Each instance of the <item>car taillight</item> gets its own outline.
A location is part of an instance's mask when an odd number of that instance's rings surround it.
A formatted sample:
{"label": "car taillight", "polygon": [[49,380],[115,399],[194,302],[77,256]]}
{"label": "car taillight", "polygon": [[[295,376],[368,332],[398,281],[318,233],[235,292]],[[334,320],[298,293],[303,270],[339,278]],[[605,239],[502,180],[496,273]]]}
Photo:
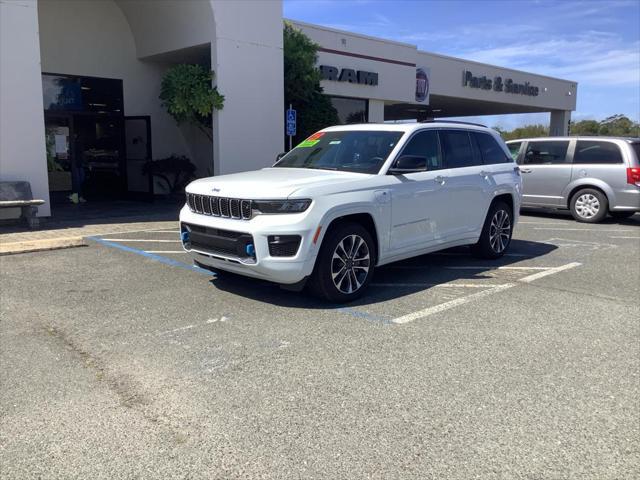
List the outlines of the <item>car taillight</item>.
{"label": "car taillight", "polygon": [[640,168],[627,168],[627,183],[632,184],[638,186],[640,186]]}

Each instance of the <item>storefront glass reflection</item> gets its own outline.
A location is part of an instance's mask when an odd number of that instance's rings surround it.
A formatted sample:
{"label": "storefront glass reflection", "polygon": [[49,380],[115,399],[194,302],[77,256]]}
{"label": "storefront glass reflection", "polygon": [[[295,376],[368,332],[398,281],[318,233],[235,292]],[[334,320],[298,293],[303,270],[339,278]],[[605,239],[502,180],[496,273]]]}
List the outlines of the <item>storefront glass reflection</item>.
{"label": "storefront glass reflection", "polygon": [[340,97],[330,97],[333,107],[337,110],[341,125],[343,124],[366,123],[368,115],[367,112],[367,100],[363,99]]}

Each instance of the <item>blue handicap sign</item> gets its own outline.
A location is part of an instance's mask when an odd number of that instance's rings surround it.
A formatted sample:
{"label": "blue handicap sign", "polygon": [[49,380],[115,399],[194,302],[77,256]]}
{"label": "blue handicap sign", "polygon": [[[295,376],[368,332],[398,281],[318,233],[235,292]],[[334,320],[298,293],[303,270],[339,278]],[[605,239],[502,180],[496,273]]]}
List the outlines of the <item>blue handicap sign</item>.
{"label": "blue handicap sign", "polygon": [[296,110],[292,109],[288,109],[286,112],[286,135],[295,136],[296,134],[296,127],[297,119]]}

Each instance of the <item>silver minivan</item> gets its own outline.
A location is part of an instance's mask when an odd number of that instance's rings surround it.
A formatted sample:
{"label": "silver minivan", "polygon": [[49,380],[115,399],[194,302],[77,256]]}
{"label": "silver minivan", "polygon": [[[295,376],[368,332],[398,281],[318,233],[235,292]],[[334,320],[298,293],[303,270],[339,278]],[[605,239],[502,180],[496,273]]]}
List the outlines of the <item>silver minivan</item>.
{"label": "silver minivan", "polygon": [[507,145],[522,174],[523,184],[522,207],[533,207],[569,209],[576,220],[581,222],[596,223],[605,218],[608,213],[616,218],[627,218],[640,211],[640,138],[592,137],[544,137],[507,141]]}

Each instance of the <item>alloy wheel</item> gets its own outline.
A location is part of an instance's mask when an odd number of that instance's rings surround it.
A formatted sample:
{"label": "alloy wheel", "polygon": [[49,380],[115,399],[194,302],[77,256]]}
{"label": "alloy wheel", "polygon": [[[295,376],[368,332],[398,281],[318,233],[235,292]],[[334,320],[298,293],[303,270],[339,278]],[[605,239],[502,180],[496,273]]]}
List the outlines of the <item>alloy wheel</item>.
{"label": "alloy wheel", "polygon": [[511,233],[511,227],[510,214],[505,210],[501,209],[496,211],[491,221],[489,233],[489,242],[492,249],[495,253],[502,253],[506,248],[509,242]]}
{"label": "alloy wheel", "polygon": [[575,206],[575,210],[580,217],[587,219],[589,219],[597,215],[600,209],[600,202],[596,196],[590,193],[586,193],[581,195],[576,199]]}
{"label": "alloy wheel", "polygon": [[371,258],[369,248],[365,240],[358,235],[353,234],[345,237],[338,243],[334,250],[331,261],[331,275],[334,285],[341,293],[348,294],[352,294],[360,289],[369,275]]}

